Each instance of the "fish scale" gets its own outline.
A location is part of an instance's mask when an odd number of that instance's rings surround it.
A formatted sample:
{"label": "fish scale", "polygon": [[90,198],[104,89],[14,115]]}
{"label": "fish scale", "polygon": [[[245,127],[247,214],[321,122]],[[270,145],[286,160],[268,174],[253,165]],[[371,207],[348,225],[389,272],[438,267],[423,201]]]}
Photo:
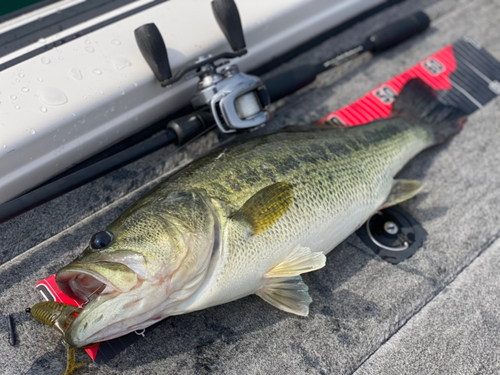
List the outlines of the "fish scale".
{"label": "fish scale", "polygon": [[75,299],[90,302],[68,328],[65,337],[69,344],[76,347],[116,337],[147,327],[168,316],[182,314],[235,300],[254,293],[277,308],[299,315],[307,316],[312,299],[300,275],[324,267],[325,255],[354,231],[379,209],[397,204],[416,195],[423,187],[416,181],[394,180],[394,176],[408,161],[425,148],[444,141],[459,131],[465,119],[464,114],[437,101],[435,92],[421,80],[410,80],[393,103],[395,117],[352,128],[335,128],[326,126],[298,127],[245,141],[214,152],[194,162],[168,178],[131,206],[103,232],[97,233],[82,255],[57,273],[56,281],[63,292]]}
{"label": "fish scale", "polygon": [[[279,181],[290,181],[296,184],[295,189],[301,189],[300,185],[310,184],[315,189],[321,190],[321,186],[330,187],[329,194],[342,193],[341,189],[346,187],[335,183],[346,179],[350,181],[354,178],[353,173],[359,173],[361,180],[379,178],[383,175],[394,174],[414,155],[432,143],[431,135],[422,127],[414,126],[401,119],[393,119],[371,124],[369,128],[375,127],[384,134],[370,141],[370,135],[379,133],[363,126],[351,129],[322,129],[272,134],[248,142],[242,151],[239,143],[223,151],[224,157],[219,158],[220,151],[191,164],[186,169],[166,180],[154,194],[165,195],[167,191],[183,191],[195,189],[205,189],[209,196],[225,202],[233,209],[238,209],[252,195],[264,187]],[[252,183],[248,182],[250,176],[259,176],[252,179]],[[294,160],[295,166],[290,164],[289,160]],[[410,156],[406,156],[408,147]],[[348,141],[350,147],[345,146]]]}
{"label": "fish scale", "polygon": [[[237,290],[239,294],[248,295],[263,285],[262,275],[279,263],[298,245],[308,247],[314,252],[320,251],[326,254],[348,236],[383,204],[391,189],[394,176],[408,160],[433,143],[432,135],[425,126],[409,123],[400,117],[354,128],[344,129],[321,129],[272,134],[246,143],[243,151],[238,144],[224,150],[224,158],[218,158],[221,152],[212,154],[171,178],[154,194],[164,194],[163,189],[177,189],[183,191],[194,189],[205,189],[210,197],[226,203],[230,208],[229,213],[239,208],[253,195],[264,187],[280,181],[292,182],[294,194],[294,205],[265,233],[249,239],[244,230],[230,227],[226,231],[223,243],[224,264],[206,288],[206,296],[194,302],[190,309],[195,310],[210,300],[227,302],[239,297],[227,292],[228,289]],[[260,175],[259,181],[252,184],[245,183],[248,175]],[[231,182],[234,178],[241,182],[236,190]],[[211,187],[209,181],[218,181],[215,188]],[[290,168],[292,158],[294,162]]]}

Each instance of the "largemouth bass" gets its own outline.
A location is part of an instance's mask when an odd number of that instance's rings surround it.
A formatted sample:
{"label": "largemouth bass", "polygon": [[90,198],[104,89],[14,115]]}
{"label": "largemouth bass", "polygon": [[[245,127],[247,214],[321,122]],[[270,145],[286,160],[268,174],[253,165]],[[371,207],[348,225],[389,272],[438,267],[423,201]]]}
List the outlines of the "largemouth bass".
{"label": "largemouth bass", "polygon": [[324,267],[325,255],[352,233],[379,209],[397,204],[416,195],[422,189],[418,181],[394,180],[396,173],[412,158],[427,147],[443,142],[460,130],[466,118],[462,112],[437,101],[433,90],[419,79],[407,83],[393,105],[393,117],[354,128],[317,127],[267,135],[237,144],[211,154],[191,164],[168,178],[131,206],[105,230],[93,236],[88,247],[78,258],[57,273],[56,281],[63,292],[87,305],[66,331],[65,338],[69,345],[79,347],[120,336],[149,326],[166,317],[190,312],[229,302],[255,293],[281,310],[307,316],[311,299],[300,275]]}

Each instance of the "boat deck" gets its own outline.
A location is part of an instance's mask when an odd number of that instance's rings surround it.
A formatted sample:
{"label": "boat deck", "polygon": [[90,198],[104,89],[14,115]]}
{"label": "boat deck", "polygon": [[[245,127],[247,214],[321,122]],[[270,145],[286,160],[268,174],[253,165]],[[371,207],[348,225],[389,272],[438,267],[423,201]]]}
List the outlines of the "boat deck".
{"label": "boat deck", "polygon": [[[424,246],[411,258],[397,265],[389,264],[378,257],[354,234],[328,255],[326,268],[303,276],[313,298],[309,317],[302,318],[279,311],[255,296],[194,313],[169,318],[105,365],[90,364],[79,370],[80,374],[330,374],[500,374],[500,185],[500,102],[497,98],[470,116],[462,132],[446,144],[425,151],[408,164],[399,177],[422,180],[426,185],[423,193],[401,205],[421,223],[429,234]],[[0,319],[0,374],[59,374],[65,367],[66,355],[57,332],[34,321],[24,310],[41,300],[34,287],[37,281],[55,272],[79,254],[95,232],[102,230],[130,204],[173,170],[218,144],[218,137],[212,132],[174,154],[174,147],[167,147],[51,202],[0,225],[0,310],[3,317],[11,313],[16,324],[17,343],[14,348],[7,343],[8,328],[5,318]],[[494,0],[422,0],[404,2],[383,11],[290,61],[287,66],[319,59],[363,39],[371,31],[417,10],[425,10],[432,19],[431,28],[424,33],[373,59],[350,75],[334,83],[335,72],[325,72],[310,86],[275,105],[268,129],[278,129],[286,125],[312,122],[347,104],[436,51],[465,35],[473,37],[500,60],[499,2]],[[78,351],[77,360],[90,361],[84,351]]]}

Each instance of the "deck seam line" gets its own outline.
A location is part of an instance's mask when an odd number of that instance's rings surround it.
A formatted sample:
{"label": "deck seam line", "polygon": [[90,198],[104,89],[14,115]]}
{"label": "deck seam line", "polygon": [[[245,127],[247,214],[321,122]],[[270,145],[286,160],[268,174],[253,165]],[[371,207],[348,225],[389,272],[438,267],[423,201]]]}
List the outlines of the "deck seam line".
{"label": "deck seam line", "polygon": [[[371,352],[350,374],[354,374],[375,354],[379,351],[381,347],[385,344],[404,327],[406,326],[409,321],[420,313],[422,309],[426,307],[430,303],[438,296],[442,293],[442,291],[455,281],[457,277],[467,269],[488,249],[498,240],[500,239],[500,232],[498,232],[493,236],[474,254],[467,258],[462,266],[458,268],[456,274],[448,276],[449,281],[444,280],[441,288],[437,289],[421,306],[416,308],[413,312],[411,312],[397,322],[398,328],[391,333],[378,345],[376,349]],[[470,259],[469,263],[466,261]]]}
{"label": "deck seam line", "polygon": [[115,201],[105,206],[67,228],[45,240],[31,248],[23,252],[6,262],[0,265],[0,273],[11,267],[9,266],[15,265],[19,259],[29,256],[40,250],[40,248],[44,248],[50,243],[55,241],[67,233],[77,229],[93,219],[95,217],[112,209],[124,200],[128,199],[133,195],[140,192],[140,190],[145,190],[152,185],[158,184],[163,179],[164,179],[186,165],[192,159],[188,159],[187,163],[183,163],[166,173],[159,176],[119,198]]}

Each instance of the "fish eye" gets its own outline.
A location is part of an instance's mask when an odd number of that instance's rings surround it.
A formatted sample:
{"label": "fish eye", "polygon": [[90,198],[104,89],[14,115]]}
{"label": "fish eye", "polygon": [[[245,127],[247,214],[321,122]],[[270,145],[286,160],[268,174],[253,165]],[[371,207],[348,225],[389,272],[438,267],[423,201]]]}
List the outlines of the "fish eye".
{"label": "fish eye", "polygon": [[91,238],[90,245],[92,249],[97,250],[101,250],[105,248],[111,243],[113,236],[111,232],[107,231],[102,231],[97,233]]}

